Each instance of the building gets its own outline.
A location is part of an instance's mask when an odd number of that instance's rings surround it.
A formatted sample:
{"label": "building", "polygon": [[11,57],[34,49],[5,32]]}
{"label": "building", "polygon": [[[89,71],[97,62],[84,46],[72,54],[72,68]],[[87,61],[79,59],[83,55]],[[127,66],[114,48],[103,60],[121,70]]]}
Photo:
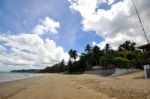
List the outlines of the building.
{"label": "building", "polygon": [[142,45],[136,48],[141,49],[145,52],[146,51],[150,51],[150,43],[148,44]]}
{"label": "building", "polygon": [[150,64],[150,44],[144,44],[146,45],[142,45],[136,48],[143,50],[144,54],[144,63],[146,64]]}
{"label": "building", "polygon": [[144,68],[144,72],[145,78],[150,78],[150,44],[147,44],[137,47],[138,49],[142,49],[144,53],[144,65],[145,63]]}

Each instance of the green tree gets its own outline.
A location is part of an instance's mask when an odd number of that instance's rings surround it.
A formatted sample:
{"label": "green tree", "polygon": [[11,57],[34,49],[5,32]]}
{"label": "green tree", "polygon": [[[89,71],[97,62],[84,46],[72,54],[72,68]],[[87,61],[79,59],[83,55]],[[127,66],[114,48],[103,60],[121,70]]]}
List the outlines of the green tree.
{"label": "green tree", "polygon": [[144,53],[143,52],[139,50],[135,50],[133,53],[135,58],[135,63],[137,68],[142,68],[143,67],[142,64],[144,56]]}
{"label": "green tree", "polygon": [[117,57],[113,59],[115,66],[121,68],[129,68],[129,63],[130,61],[128,59],[120,57]]}
{"label": "green tree", "polygon": [[68,64],[68,71],[70,74],[73,70],[72,67],[73,69],[73,64],[71,60],[72,59],[69,59]]}
{"label": "green tree", "polygon": [[102,56],[102,52],[98,46],[94,46],[92,50],[92,57],[93,65],[100,65],[99,62],[100,57]]}
{"label": "green tree", "polygon": [[133,65],[134,66],[136,62],[135,59],[136,58],[134,52],[136,49],[135,47],[136,43],[134,42],[129,41],[125,41],[124,43],[120,45],[118,49],[119,53],[121,56],[121,57],[126,58],[130,61],[131,65]]}
{"label": "green tree", "polygon": [[105,53],[110,53],[111,51],[110,44],[108,43],[107,42],[104,49],[105,51]]}
{"label": "green tree", "polygon": [[73,50],[71,50],[73,49],[69,50],[68,55],[69,53],[70,58],[73,58]]}
{"label": "green tree", "polygon": [[86,53],[90,53],[91,51],[91,47],[88,43],[86,47],[85,46],[85,51]]}
{"label": "green tree", "polygon": [[133,50],[131,51],[135,50],[135,47],[136,43],[134,42],[129,41],[125,41],[124,43],[119,46],[118,50],[119,52],[123,50]]}
{"label": "green tree", "polygon": [[65,70],[65,66],[64,59],[60,62],[60,70],[61,72]]}
{"label": "green tree", "polygon": [[82,53],[80,57],[80,58],[79,62],[80,60],[82,64],[83,63],[84,66],[86,66],[86,70],[88,70],[92,69],[92,60],[91,62],[92,58],[92,54],[90,53]]}
{"label": "green tree", "polygon": [[114,68],[112,67],[114,63],[113,62],[114,57],[115,59],[114,55],[110,54],[107,54],[103,55],[100,59],[100,63],[103,68],[103,69],[108,68]]}
{"label": "green tree", "polygon": [[78,55],[76,50],[72,50],[72,48],[69,52],[69,54],[70,58],[76,60],[76,59]]}
{"label": "green tree", "polygon": [[127,58],[127,56],[128,56],[130,51],[128,50],[122,50],[119,52],[120,56],[124,57],[122,58]]}

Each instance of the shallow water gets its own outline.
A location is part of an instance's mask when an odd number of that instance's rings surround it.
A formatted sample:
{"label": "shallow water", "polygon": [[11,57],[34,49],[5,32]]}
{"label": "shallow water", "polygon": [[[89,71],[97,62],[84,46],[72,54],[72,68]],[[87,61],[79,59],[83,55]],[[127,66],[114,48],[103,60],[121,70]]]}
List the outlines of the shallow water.
{"label": "shallow water", "polygon": [[0,82],[4,82],[16,80],[21,79],[27,78],[35,76],[39,75],[38,74],[32,73],[19,73],[5,72],[0,72]]}

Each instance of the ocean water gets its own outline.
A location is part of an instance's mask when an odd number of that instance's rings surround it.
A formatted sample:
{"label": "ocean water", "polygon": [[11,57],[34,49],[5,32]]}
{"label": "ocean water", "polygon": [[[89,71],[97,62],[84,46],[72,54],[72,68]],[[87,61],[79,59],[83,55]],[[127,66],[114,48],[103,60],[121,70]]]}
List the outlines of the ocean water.
{"label": "ocean water", "polygon": [[5,72],[0,72],[0,82],[4,82],[16,80],[23,79],[31,77],[37,76],[40,74],[30,73],[19,73]]}

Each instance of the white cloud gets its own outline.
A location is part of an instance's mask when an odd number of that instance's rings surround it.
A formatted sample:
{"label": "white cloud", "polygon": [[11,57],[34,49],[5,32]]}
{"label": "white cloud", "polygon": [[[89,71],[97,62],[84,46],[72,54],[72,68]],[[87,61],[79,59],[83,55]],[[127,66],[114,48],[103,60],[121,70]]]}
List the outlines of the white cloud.
{"label": "white cloud", "polygon": [[92,46],[98,45],[97,44],[94,40],[92,43]]}
{"label": "white cloud", "polygon": [[50,32],[48,33],[54,34],[58,33],[58,28],[60,28],[60,23],[56,21],[55,21],[52,19],[48,17],[47,16],[44,20],[40,20],[40,24],[39,24],[36,26],[35,27],[32,32],[36,34],[42,35],[42,34],[46,33]]}
{"label": "white cloud", "polygon": [[115,1],[116,0],[107,0],[109,5],[113,4]]}
{"label": "white cloud", "polygon": [[[71,5],[70,6],[71,10],[79,12],[82,18],[82,22],[83,30],[85,31],[89,31],[93,30],[96,31],[97,34],[105,39],[104,41],[99,44],[100,45],[104,46],[105,43],[109,43],[114,47],[116,48],[119,44],[126,40],[136,41],[137,45],[144,44],[146,43],[146,41],[138,20],[137,16],[133,7],[132,1],[131,0],[127,0],[121,1],[117,3],[113,4],[114,0],[90,0],[69,0],[69,1]],[[150,16],[150,1],[148,0],[136,0],[136,5],[139,11],[139,13],[144,24],[144,26],[148,35],[149,39],[150,39]],[[111,8],[108,10],[101,9],[97,8],[101,3],[106,2],[111,5]]]}
{"label": "white cloud", "polygon": [[[39,35],[35,34],[22,34],[18,35],[1,35],[0,38],[4,38],[0,40],[1,41],[5,42],[4,45],[10,47],[9,52],[5,52],[5,50],[2,52],[6,54],[0,54],[0,61],[1,65],[0,67],[5,66],[14,66],[14,69],[16,66],[20,66],[23,68],[43,68],[46,66],[50,66],[56,63],[61,61],[63,59],[66,61],[68,61],[69,57],[68,53],[64,52],[63,48],[59,46],[58,47],[54,41],[47,38],[48,39],[43,40]],[[22,67],[23,66],[25,67]]]}
{"label": "white cloud", "polygon": [[69,58],[69,57],[68,53],[64,52],[64,49],[56,44],[57,43],[53,41],[48,38],[46,39],[42,39],[40,35],[49,32],[53,34],[57,33],[59,31],[56,29],[60,28],[60,24],[52,19],[51,19],[48,17],[47,16],[44,20],[40,20],[40,24],[39,24],[32,30],[31,34],[26,33],[22,33],[18,35],[11,35],[7,34],[3,35],[0,35],[0,42],[4,42],[3,45],[0,45],[0,68],[3,69],[9,69],[34,68],[43,68],[46,66],[50,66],[61,61],[63,59],[67,62]]}

